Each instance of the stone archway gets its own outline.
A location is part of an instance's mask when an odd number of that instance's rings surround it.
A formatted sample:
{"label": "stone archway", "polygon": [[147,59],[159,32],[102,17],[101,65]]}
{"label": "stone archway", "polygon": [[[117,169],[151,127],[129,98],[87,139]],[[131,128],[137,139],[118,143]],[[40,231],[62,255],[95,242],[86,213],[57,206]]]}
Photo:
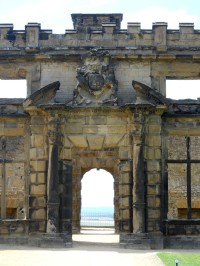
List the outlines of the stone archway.
{"label": "stone archway", "polygon": [[[93,151],[88,151],[87,156],[78,158],[73,161],[73,169],[72,174],[73,178],[73,182],[72,187],[73,185],[72,210],[72,229],[74,233],[80,233],[80,223],[81,201],[81,180],[84,174],[90,170],[94,168],[103,169],[109,172],[113,176],[114,182],[114,206],[115,214],[114,212],[115,227],[115,231],[118,232],[119,230],[119,199],[118,201],[119,195],[119,165],[118,160],[114,159],[114,158],[109,156],[109,154],[104,151],[98,151],[98,155]],[[113,154],[116,153],[117,155],[117,149],[115,152],[113,149]],[[102,153],[106,156],[98,156]]]}

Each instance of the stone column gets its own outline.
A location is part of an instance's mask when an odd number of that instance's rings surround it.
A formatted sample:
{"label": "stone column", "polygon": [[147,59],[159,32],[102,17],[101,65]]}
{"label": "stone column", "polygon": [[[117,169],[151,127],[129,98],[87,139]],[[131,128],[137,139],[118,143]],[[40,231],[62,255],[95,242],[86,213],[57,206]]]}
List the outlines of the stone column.
{"label": "stone column", "polygon": [[49,233],[58,233],[59,231],[59,209],[60,203],[58,191],[59,187],[58,165],[58,146],[60,142],[59,121],[59,117],[55,115],[55,116],[50,118],[48,135],[49,137],[49,158],[48,165],[47,186],[47,225],[46,232]]}
{"label": "stone column", "polygon": [[144,233],[145,231],[145,189],[144,164],[143,150],[144,142],[143,144],[144,134],[144,117],[143,115],[139,113],[135,113],[134,116],[134,125],[135,127],[133,139],[133,233],[135,234]]}
{"label": "stone column", "polygon": [[6,138],[4,135],[1,139],[2,151],[2,179],[1,184],[2,182],[1,186],[2,184],[1,193],[1,219],[6,219],[6,164],[5,166],[6,160]]}

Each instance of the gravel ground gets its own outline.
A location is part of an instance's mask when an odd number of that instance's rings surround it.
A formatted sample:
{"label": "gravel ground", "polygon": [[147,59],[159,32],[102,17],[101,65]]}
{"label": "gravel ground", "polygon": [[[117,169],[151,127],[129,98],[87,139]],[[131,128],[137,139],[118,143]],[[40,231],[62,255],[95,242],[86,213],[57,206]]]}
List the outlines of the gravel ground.
{"label": "gravel ground", "polygon": [[73,235],[73,248],[41,248],[22,246],[18,246],[0,245],[0,266],[50,266],[60,265],[75,266],[114,266],[164,266],[160,259],[156,255],[157,251],[124,249],[119,247],[119,236],[114,234],[108,230],[103,232],[99,231],[95,232],[84,230],[83,234]]}
{"label": "gravel ground", "polygon": [[156,252],[150,251],[135,251],[127,249],[122,249],[114,247],[102,246],[97,245],[75,244],[73,248],[65,249],[55,249],[23,247],[15,246],[11,247],[4,245],[0,245],[0,266],[47,266],[63,265],[72,266],[108,266],[120,266],[137,266],[135,265],[142,266],[161,266],[163,265],[159,258],[156,256]]}

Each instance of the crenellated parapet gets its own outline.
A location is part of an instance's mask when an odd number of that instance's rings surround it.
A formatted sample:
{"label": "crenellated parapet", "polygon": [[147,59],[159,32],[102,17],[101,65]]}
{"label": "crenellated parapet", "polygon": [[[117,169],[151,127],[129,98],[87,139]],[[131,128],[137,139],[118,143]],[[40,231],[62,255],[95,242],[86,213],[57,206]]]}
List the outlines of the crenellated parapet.
{"label": "crenellated parapet", "polygon": [[62,34],[55,34],[50,30],[42,29],[40,23],[29,23],[26,25],[24,30],[14,30],[13,24],[0,24],[0,50],[2,54],[6,49],[6,53],[13,51],[19,51],[23,50],[27,53],[38,53],[41,51],[56,51],[59,49],[66,49],[70,50],[75,48],[84,47],[93,47],[112,48],[131,51],[134,54],[140,53],[144,50],[146,54],[166,53],[173,54],[175,50],[181,54],[183,50],[191,51],[192,54],[199,53],[200,41],[200,30],[194,30],[194,23],[180,23],[178,30],[169,30],[166,22],[157,22],[152,24],[152,29],[141,29],[140,23],[132,22],[128,22],[127,29],[121,29],[122,14],[72,14],[74,29],[68,29]]}

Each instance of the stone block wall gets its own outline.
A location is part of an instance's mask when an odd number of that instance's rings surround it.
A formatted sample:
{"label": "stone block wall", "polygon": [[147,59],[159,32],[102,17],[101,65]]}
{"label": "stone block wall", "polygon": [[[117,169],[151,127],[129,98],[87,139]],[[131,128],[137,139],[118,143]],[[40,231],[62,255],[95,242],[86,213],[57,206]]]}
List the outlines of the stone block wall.
{"label": "stone block wall", "polygon": [[[200,206],[199,197],[199,168],[200,160],[198,148],[200,144],[199,140],[200,136],[199,119],[198,117],[189,117],[166,118],[164,124],[166,137],[165,138],[165,148],[167,152],[165,154],[167,176],[165,176],[168,188],[167,213],[167,218],[170,220],[177,220],[177,224],[183,220],[185,221],[179,231],[174,224],[174,230],[172,224],[169,224],[169,230],[167,230],[167,234],[179,234],[178,232],[182,230],[181,234],[185,234],[190,226],[188,218],[188,215],[191,216],[190,219],[200,219],[200,214],[199,210]],[[198,222],[192,224],[193,232],[198,231]],[[191,213],[187,213],[189,208]]]}
{"label": "stone block wall", "polygon": [[28,214],[28,187],[29,179],[28,181],[29,164],[27,160],[29,154],[28,149],[29,145],[29,141],[28,136],[29,134],[27,122],[27,117],[21,118],[1,117],[0,122],[0,154],[1,158],[0,162],[1,176],[0,192],[1,196],[1,217],[4,221],[0,229],[0,233],[4,234],[17,233],[23,233],[27,231],[27,224],[22,225],[18,226],[13,224],[13,230],[9,229],[12,223],[10,219],[14,221],[19,220],[23,220],[27,218]]}
{"label": "stone block wall", "polygon": [[161,137],[162,123],[161,116],[156,114],[151,114],[146,118],[145,125],[145,138],[144,155],[144,159],[146,163],[145,169],[146,175],[146,179],[145,183],[146,189],[146,205],[147,203],[146,210],[147,210],[146,217],[146,224],[147,228],[146,229],[148,233],[155,232],[159,232],[161,229],[161,223],[160,225],[161,217],[161,159]]}
{"label": "stone block wall", "polygon": [[46,226],[47,212],[46,214],[47,200],[46,196],[47,194],[47,185],[48,149],[47,121],[47,117],[38,112],[32,114],[30,122],[30,141],[31,139],[30,148],[30,173],[29,196],[29,220],[30,218],[29,229],[30,233],[37,233],[46,231]]}
{"label": "stone block wall", "polygon": [[130,203],[129,201],[131,197],[129,186],[131,179],[131,163],[132,159],[131,136],[132,127],[129,112],[123,112],[112,110],[88,110],[80,108],[77,112],[67,112],[62,115],[62,123],[63,145],[60,152],[60,160],[67,160],[72,162],[72,191],[73,196],[72,201],[72,223],[74,231],[80,231],[81,187],[81,180],[85,172],[89,171],[93,168],[101,168],[106,170],[113,174],[115,190],[114,202],[115,206],[115,227],[118,232],[120,225],[120,221],[124,221],[124,230],[128,230],[130,223]]}

